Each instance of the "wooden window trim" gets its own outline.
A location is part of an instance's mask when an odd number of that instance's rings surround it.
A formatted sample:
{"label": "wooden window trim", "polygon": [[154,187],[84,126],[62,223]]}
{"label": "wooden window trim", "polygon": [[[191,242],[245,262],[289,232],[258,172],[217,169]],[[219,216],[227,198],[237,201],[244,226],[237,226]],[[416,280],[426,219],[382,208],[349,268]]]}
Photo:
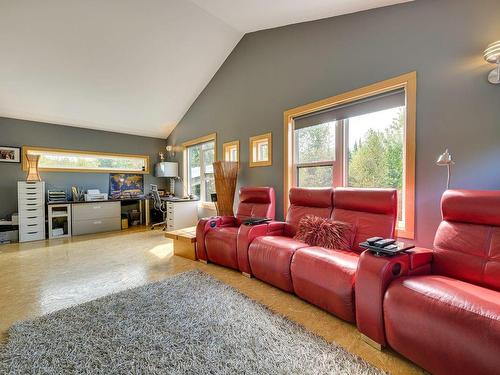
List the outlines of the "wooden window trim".
{"label": "wooden window trim", "polygon": [[237,152],[237,161],[239,164],[240,160],[240,141],[238,140],[234,140],[236,141],[227,142],[223,144],[223,160],[226,161],[231,161],[226,159],[226,150],[235,146],[236,146]]}
{"label": "wooden window trim", "polygon": [[184,148],[185,148],[199,144],[204,143],[211,141],[215,141],[215,146],[217,146],[217,135],[216,133],[212,133],[201,137],[184,142],[180,145]]}
{"label": "wooden window trim", "polygon": [[100,156],[123,157],[143,158],[145,161],[145,171],[118,170],[114,169],[90,169],[68,168],[39,168],[40,171],[51,172],[66,172],[89,173],[117,173],[140,174],[150,174],[150,159],[149,155],[131,154],[125,154],[104,152],[90,151],[76,150],[52,148],[43,147],[27,146],[26,145],[22,147],[22,171],[28,171],[28,164],[26,156],[29,151],[39,151],[74,154],[83,155]]}
{"label": "wooden window trim", "polygon": [[[256,136],[250,137],[249,142],[249,167],[263,167],[272,165],[272,133],[266,133]],[[268,140],[268,161],[253,161],[253,146],[254,142],[257,142],[261,140]]]}
{"label": "wooden window trim", "polygon": [[[187,149],[192,146],[213,141],[214,143],[214,161],[218,161],[217,142],[217,133],[212,133],[207,135],[181,143],[183,150],[183,195],[187,195],[189,191],[188,166],[188,158]],[[209,202],[203,201],[200,196],[201,206],[207,208],[211,208],[215,209],[215,205],[213,202]]]}
{"label": "wooden window trim", "polygon": [[405,205],[404,209],[405,227],[397,230],[397,236],[403,238],[414,239],[415,235],[415,168],[416,146],[416,106],[417,72],[406,74],[331,97],[291,109],[284,112],[284,214],[286,215],[289,205],[288,193],[291,187],[295,185],[293,158],[294,145],[293,144],[294,118],[304,115],[331,108],[340,105],[349,103],[386,92],[401,88],[405,89],[406,97],[405,160],[404,176],[405,184]]}

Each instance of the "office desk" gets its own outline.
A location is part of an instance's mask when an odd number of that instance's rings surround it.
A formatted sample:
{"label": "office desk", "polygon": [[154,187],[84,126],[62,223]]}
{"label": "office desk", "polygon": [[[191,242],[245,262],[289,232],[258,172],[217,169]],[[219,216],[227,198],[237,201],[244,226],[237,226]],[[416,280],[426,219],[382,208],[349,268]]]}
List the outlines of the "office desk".
{"label": "office desk", "polygon": [[121,203],[125,203],[129,202],[131,203],[136,202],[139,204],[140,222],[141,225],[144,224],[149,227],[151,221],[150,212],[150,197],[145,196],[145,197],[130,198],[126,198],[112,199],[110,200],[120,201]]}
{"label": "office desk", "polygon": [[132,198],[110,199],[103,201],[78,201],[50,202],[46,203],[49,205],[60,204],[83,205],[88,204],[96,204],[110,202],[119,202],[120,205],[128,203],[138,203],[139,207],[140,219],[140,225],[144,224],[149,226],[151,221],[150,214],[150,197],[138,197]]}

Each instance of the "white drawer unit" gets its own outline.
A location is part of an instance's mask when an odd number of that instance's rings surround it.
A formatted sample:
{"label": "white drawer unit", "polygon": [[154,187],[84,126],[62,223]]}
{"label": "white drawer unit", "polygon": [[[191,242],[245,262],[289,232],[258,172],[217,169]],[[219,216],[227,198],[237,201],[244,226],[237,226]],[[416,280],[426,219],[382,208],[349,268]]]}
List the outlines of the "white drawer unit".
{"label": "white drawer unit", "polygon": [[72,203],[72,235],[78,235],[102,232],[116,231],[121,229],[121,207],[120,202],[94,202],[90,203]]}
{"label": "white drawer unit", "polygon": [[196,201],[169,201],[166,205],[167,210],[166,215],[167,219],[167,225],[166,227],[167,231],[171,231],[193,226],[197,225],[198,217],[197,208],[200,202]]}
{"label": "white drawer unit", "polygon": [[45,239],[45,183],[36,181],[31,182],[19,181],[18,184],[18,203],[19,225],[19,242],[25,242]]}

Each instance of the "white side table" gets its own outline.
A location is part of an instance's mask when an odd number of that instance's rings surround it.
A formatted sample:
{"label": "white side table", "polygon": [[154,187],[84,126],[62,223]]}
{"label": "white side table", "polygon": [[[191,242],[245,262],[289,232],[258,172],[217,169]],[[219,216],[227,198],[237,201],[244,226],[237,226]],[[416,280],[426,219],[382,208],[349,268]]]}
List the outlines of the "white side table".
{"label": "white side table", "polygon": [[48,223],[49,239],[68,237],[70,237],[72,232],[71,205],[72,204],[48,204]]}

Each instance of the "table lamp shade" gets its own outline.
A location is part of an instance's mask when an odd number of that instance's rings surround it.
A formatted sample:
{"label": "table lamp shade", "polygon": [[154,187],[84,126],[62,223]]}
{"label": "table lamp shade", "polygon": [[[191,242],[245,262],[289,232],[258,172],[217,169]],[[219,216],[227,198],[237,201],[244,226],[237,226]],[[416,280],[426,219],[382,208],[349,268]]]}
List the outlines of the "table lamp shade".
{"label": "table lamp shade", "polygon": [[36,155],[28,154],[27,153],[26,158],[28,166],[28,172],[27,174],[26,181],[41,181],[41,178],[39,174],[38,165],[40,157],[40,155]]}
{"label": "table lamp shade", "polygon": [[161,162],[156,164],[155,169],[155,173],[156,177],[178,177],[178,163],[176,162]]}

